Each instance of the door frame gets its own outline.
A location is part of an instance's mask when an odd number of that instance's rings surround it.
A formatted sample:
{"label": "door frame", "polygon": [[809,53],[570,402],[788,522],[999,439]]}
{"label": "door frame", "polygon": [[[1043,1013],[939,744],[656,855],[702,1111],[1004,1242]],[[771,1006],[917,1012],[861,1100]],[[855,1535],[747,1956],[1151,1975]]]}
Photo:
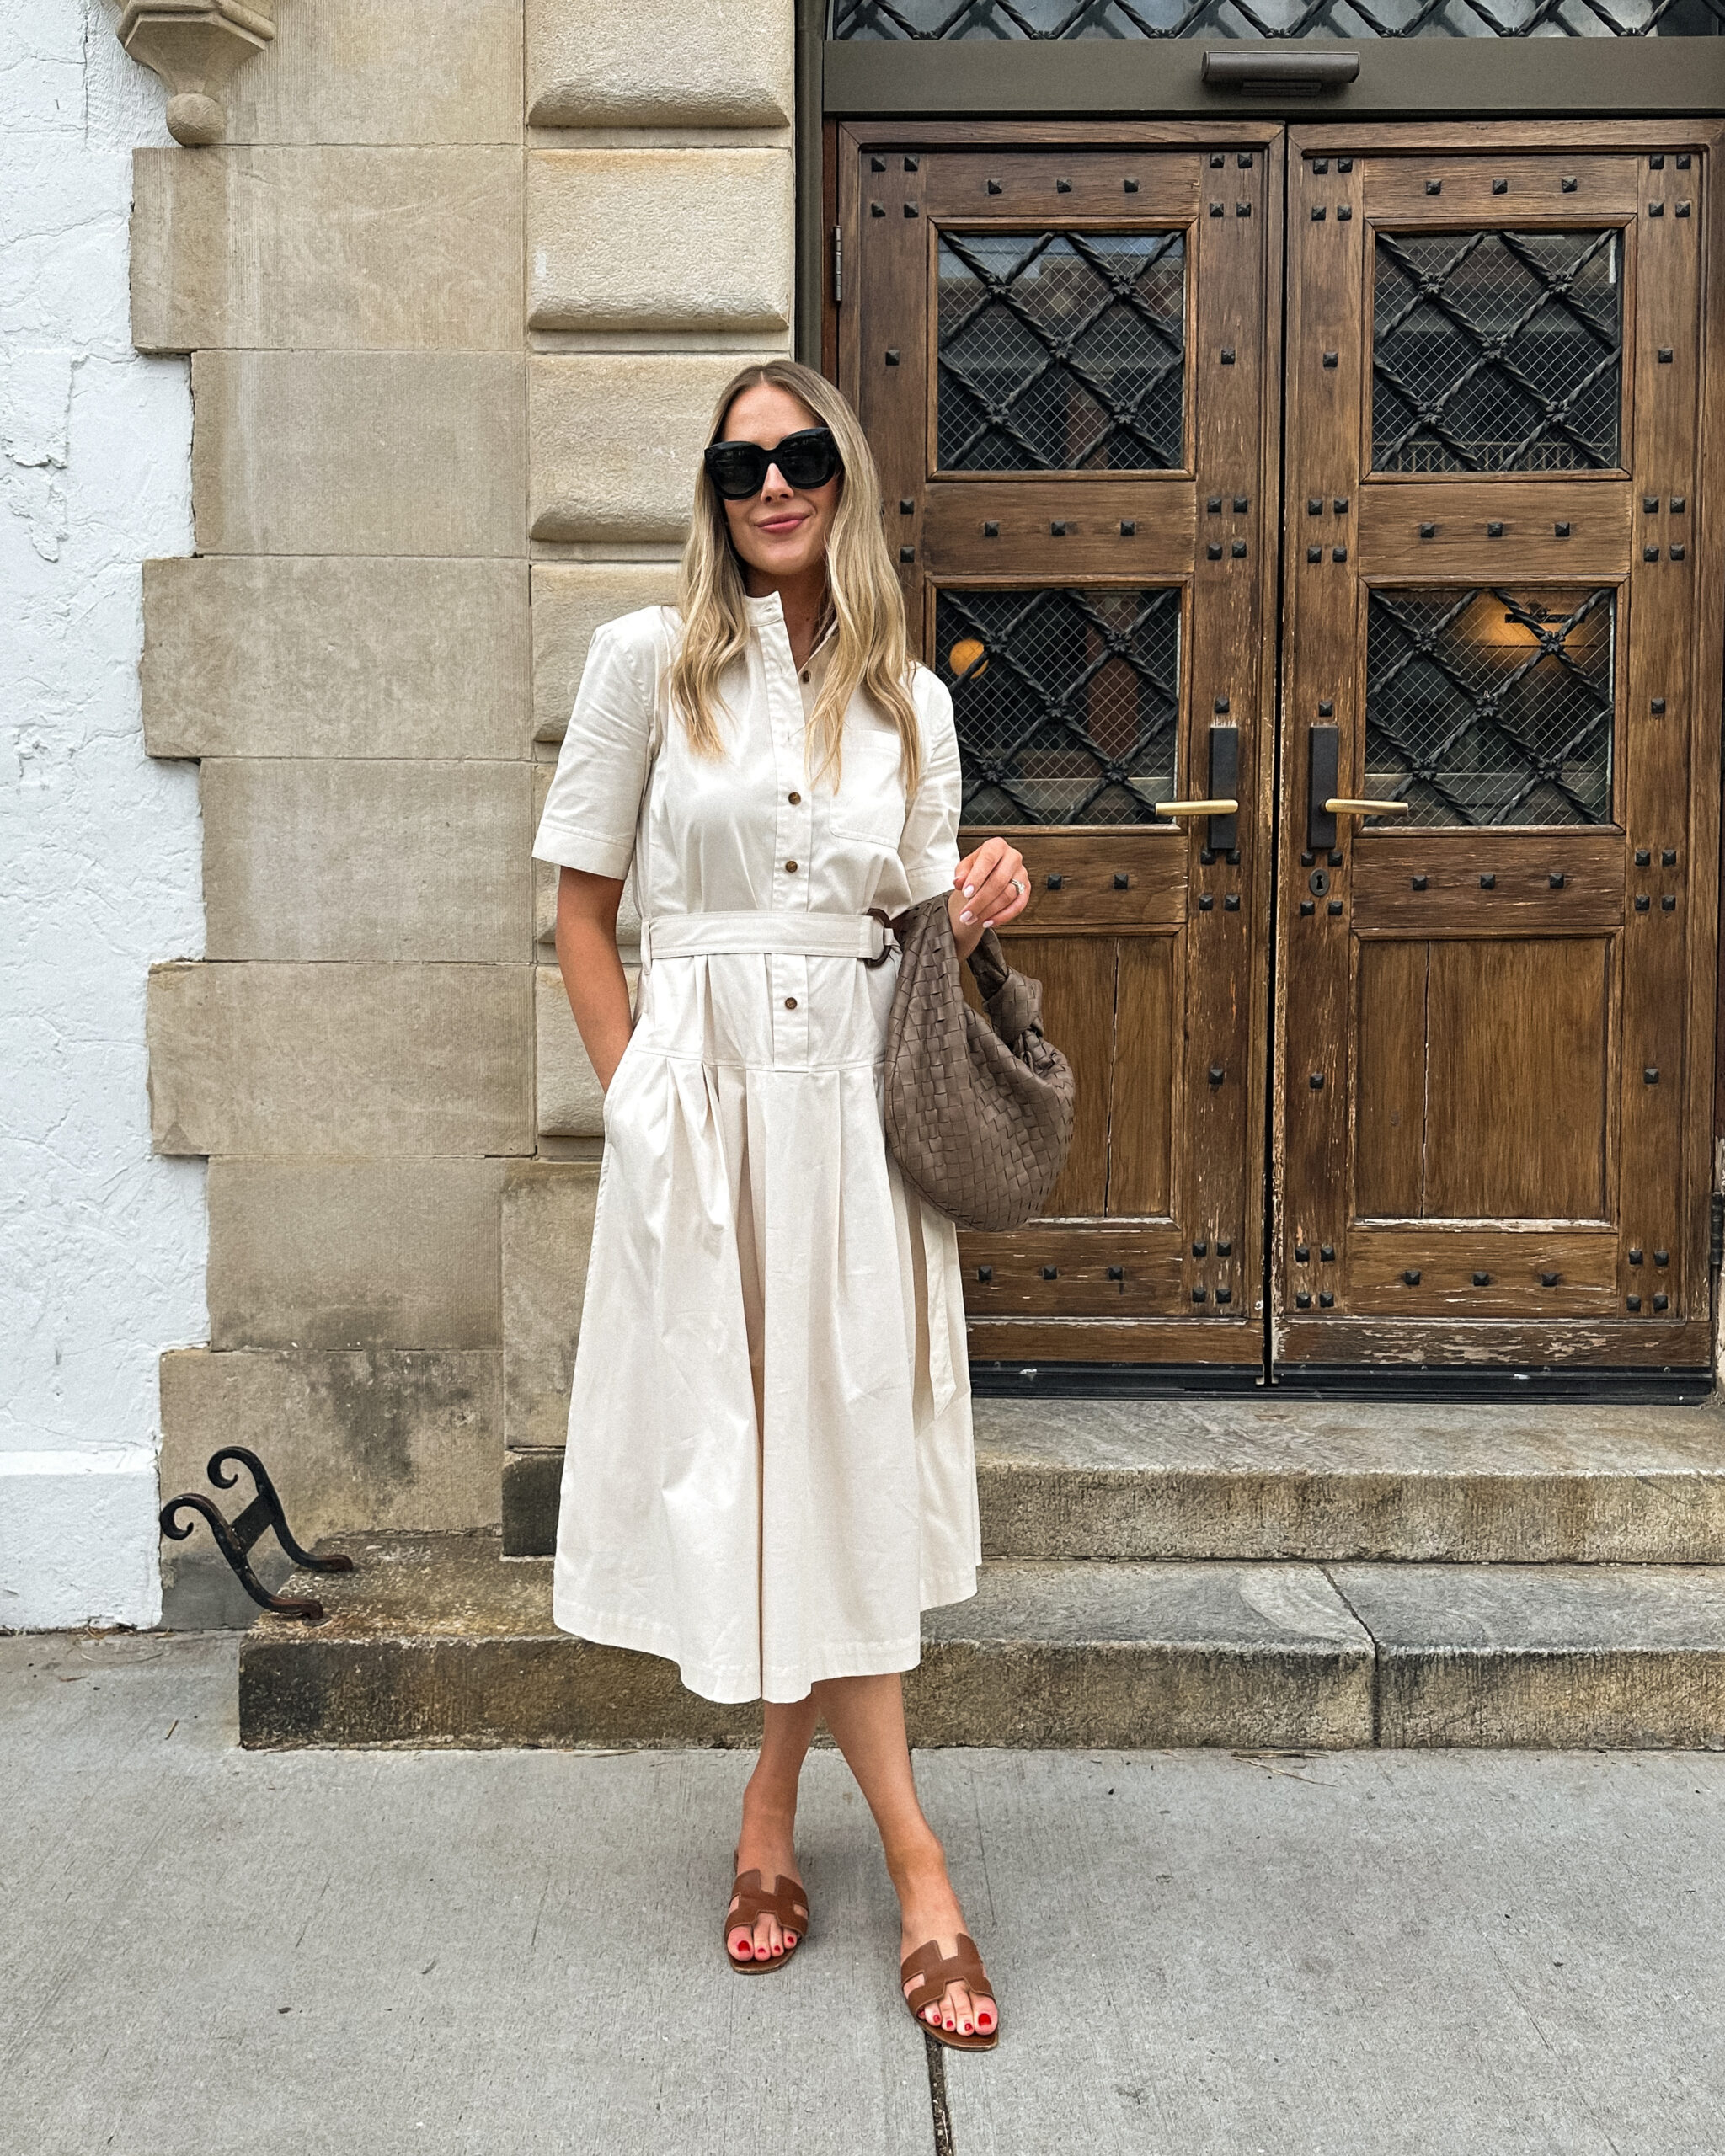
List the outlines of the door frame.
{"label": "door frame", "polygon": [[[1219,125],[1265,146],[1280,205],[1285,202],[1285,144],[1296,127],[1306,146],[1332,134],[1368,141],[1373,122],[1397,121],[1397,140],[1410,147],[1455,147],[1458,120],[1518,120],[1517,141],[1563,142],[1569,119],[1620,120],[1624,146],[1644,147],[1647,120],[1682,121],[1685,143],[1707,152],[1707,237],[1702,317],[1717,376],[1725,369],[1725,38],[1353,40],[1363,60],[1361,83],[1323,99],[1233,96],[1212,90],[1199,78],[1203,40],[1068,40],[1049,44],[845,43],[826,41],[827,0],[798,0],[798,271],[794,340],[799,357],[831,374],[836,369],[840,311],[833,288],[841,121],[847,136],[902,142],[912,134],[936,147],[960,136],[953,115],[998,121],[1018,140],[1127,147],[1213,136]],[[1718,795],[1692,805],[1695,835],[1717,864],[1713,1027],[1696,1027],[1695,1084],[1713,1092],[1711,1133],[1698,1120],[1684,1152],[1686,1226],[1708,1267],[1703,1197],[1716,1187],[1725,1113],[1725,870]],[[1445,1396],[1503,1394],[1508,1370],[1331,1369],[1309,1382],[1295,1369],[1280,1376],[1269,1357],[1270,1382],[1282,1392],[1396,1390]],[[1687,1368],[1664,1374],[1581,1367],[1551,1371],[1540,1389],[1549,1397],[1599,1397],[1615,1386],[1636,1397],[1696,1397],[1707,1374]],[[1725,585],[1725,397],[1705,398],[1700,462],[1707,497],[1721,495],[1704,542],[1702,581],[1715,592]],[[1180,1388],[1195,1372],[1099,1366],[1064,1382],[1049,1371],[1033,1389],[1103,1394]],[[1697,707],[1721,709],[1725,638],[1700,634],[1696,655]],[[1264,723],[1279,719],[1279,545],[1277,553],[1275,605],[1266,616]],[[1248,1373],[1220,1367],[1205,1390],[1220,1390]],[[1267,1000],[1274,927],[1261,960]],[[1517,1379],[1514,1397],[1535,1397],[1535,1387]],[[1717,1318],[1720,1276],[1709,1274]],[[1268,1114],[1268,1065],[1260,1085]]]}

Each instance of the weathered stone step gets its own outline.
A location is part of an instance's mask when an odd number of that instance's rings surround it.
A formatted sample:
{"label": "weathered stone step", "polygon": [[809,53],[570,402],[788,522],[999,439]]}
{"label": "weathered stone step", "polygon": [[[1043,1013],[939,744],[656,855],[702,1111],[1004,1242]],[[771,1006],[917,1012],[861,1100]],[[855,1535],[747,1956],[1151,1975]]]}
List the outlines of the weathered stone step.
{"label": "weathered stone step", "polygon": [[1483,1563],[1725,1562],[1725,1415],[1717,1407],[1509,1406],[1174,1399],[1136,1401],[979,1400],[976,1422],[985,1549],[989,1556]]}
{"label": "weathered stone step", "polygon": [[1327,1575],[1375,1642],[1377,1708],[1375,1741],[1385,1747],[1725,1748],[1725,1566],[1345,1566],[1332,1567]]}
{"label": "weathered stone step", "polygon": [[[975,1599],[927,1614],[922,1663],[906,1682],[914,1742],[924,1745],[1156,1748],[1205,1744],[1299,1749],[1367,1745],[1725,1745],[1725,1568],[1400,1566],[1015,1561],[987,1566]],[[495,1535],[395,1534],[341,1538],[357,1567],[351,1575],[296,1575],[292,1592],[318,1594],[329,1614],[315,1627],[264,1616],[243,1641],[239,1678],[241,1739],[247,1746],[591,1746],[750,1744],[759,1732],[758,1710],[703,1702],[682,1690],[669,1662],[572,1639],[551,1622],[549,1562],[504,1558]]]}
{"label": "weathered stone step", "polygon": [[[1179,1399],[1114,1401],[978,1399],[975,1408],[985,1553],[991,1559],[1108,1559],[1582,1564],[1725,1562],[1725,1406],[1541,1406]],[[553,1545],[561,1452],[510,1454],[505,1473],[505,1541],[512,1554],[547,1555]]]}

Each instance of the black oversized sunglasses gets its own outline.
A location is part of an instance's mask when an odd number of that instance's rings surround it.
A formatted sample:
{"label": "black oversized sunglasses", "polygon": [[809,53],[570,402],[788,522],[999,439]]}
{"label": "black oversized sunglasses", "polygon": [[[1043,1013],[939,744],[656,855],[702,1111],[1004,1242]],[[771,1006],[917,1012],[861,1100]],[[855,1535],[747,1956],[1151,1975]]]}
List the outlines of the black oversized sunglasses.
{"label": "black oversized sunglasses", "polygon": [[787,484],[800,490],[825,486],[842,467],[836,440],[825,425],[788,434],[770,449],[749,440],[720,441],[709,446],[703,453],[707,472],[718,494],[729,500],[747,499],[762,490],[769,468],[776,464]]}

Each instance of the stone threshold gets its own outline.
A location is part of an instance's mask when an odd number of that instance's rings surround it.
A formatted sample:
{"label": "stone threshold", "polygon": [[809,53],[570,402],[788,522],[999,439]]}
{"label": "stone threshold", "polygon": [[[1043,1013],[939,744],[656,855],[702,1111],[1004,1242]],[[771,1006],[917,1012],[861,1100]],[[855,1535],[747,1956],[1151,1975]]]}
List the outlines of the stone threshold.
{"label": "stone threshold", "polygon": [[[922,1663],[906,1678],[912,1740],[920,1746],[1301,1750],[1369,1746],[1725,1747],[1725,1566],[1391,1565],[1015,1560],[985,1566],[975,1598],[927,1614]],[[683,1690],[670,1662],[574,1639],[552,1623],[550,1561],[506,1559],[496,1534],[396,1534],[334,1538],[355,1561],[351,1575],[296,1574],[291,1593],[318,1595],[328,1614],[314,1626],[264,1615],[242,1642],[239,1678],[240,1737],[246,1747],[541,1748],[747,1746],[758,1739],[758,1708],[713,1705]]]}
{"label": "stone threshold", "polygon": [[[977,1400],[975,1422],[984,1550],[989,1559],[1584,1564],[1725,1562],[1725,1403],[1686,1406],[1439,1405],[1182,1399],[1140,1401]],[[553,1545],[562,1451],[512,1451],[504,1468],[504,1538],[509,1555],[548,1556]]]}

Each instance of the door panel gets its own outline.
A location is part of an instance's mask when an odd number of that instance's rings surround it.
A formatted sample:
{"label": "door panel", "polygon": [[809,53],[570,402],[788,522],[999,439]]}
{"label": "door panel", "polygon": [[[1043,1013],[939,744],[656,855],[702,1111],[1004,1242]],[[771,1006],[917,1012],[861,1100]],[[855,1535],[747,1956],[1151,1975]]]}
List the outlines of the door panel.
{"label": "door panel", "polygon": [[[1003,829],[1024,851],[1034,898],[1011,955],[1043,982],[1048,1033],[1071,1054],[1081,1091],[1073,1152],[1046,1218],[1010,1236],[962,1236],[973,1359],[1001,1363],[1376,1364],[1703,1364],[1709,1356],[1706,1260],[1717,928],[1722,546],[1705,511],[1704,404],[1704,294],[1725,290],[1707,188],[1719,128],[1690,120],[1663,147],[1626,122],[1295,128],[1132,123],[852,123],[830,131],[846,292],[829,321],[828,365],[856,399],[881,465],[888,521],[920,654],[952,691],[966,775],[965,843]],[[1237,799],[1232,819],[1157,814],[1169,798]],[[1280,879],[1273,955],[1268,863]]]}
{"label": "door panel", "polygon": [[[1175,1118],[1173,1040],[1178,1032],[1177,950],[1172,936],[1040,937],[1025,935],[1012,944],[1012,963],[1042,984],[1044,1029],[1095,1081],[1080,1091],[1071,1151],[1047,1208],[1049,1218],[1167,1216],[1172,1206]],[[966,974],[966,1000],[977,1002],[975,985]]]}
{"label": "door panel", "polygon": [[1173,1049],[1178,1030],[1178,955],[1172,937],[1122,939],[1115,945],[1118,958],[1116,1045],[1110,1112],[1110,1173],[1106,1210],[1119,1215],[1169,1215],[1173,1208],[1176,1061]]}
{"label": "door panel", "polygon": [[[1468,585],[1365,585],[1365,789],[1406,805],[1407,825],[1424,830],[1610,824],[1616,712],[1616,590],[1611,585],[1529,588],[1519,578]],[[1381,819],[1365,818],[1367,831],[1381,827]]]}
{"label": "door panel", "polygon": [[[1082,1087],[1077,1102],[1071,1150],[1048,1210],[1060,1216],[1097,1215],[1105,1211],[1108,1169],[1109,1097],[1115,1053],[1116,981],[1119,944],[1112,939],[1065,940],[1026,937],[1017,941],[1012,961],[1044,984],[1044,1023],[1051,1038],[1071,1042],[1076,1061],[1094,1081]],[[975,984],[966,977],[966,988],[975,1001]]]}
{"label": "door panel", "polygon": [[1354,1105],[1354,1210],[1362,1217],[1418,1217],[1423,1214],[1427,1161],[1427,1032],[1430,946],[1425,942],[1386,939],[1362,942],[1358,950],[1355,998],[1359,1017],[1359,1052]]}
{"label": "door panel", "polygon": [[[1355,524],[1360,574],[1389,583],[1402,574],[1430,579],[1478,574],[1482,541],[1488,541],[1494,550],[1491,558],[1512,563],[1518,578],[1537,581],[1547,576],[1608,577],[1621,568],[1632,534],[1633,490],[1628,481],[1598,477],[1583,488],[1571,480],[1498,479],[1491,490],[1489,517],[1462,515],[1455,491],[1448,479],[1419,477],[1397,485],[1363,489]],[[1570,527],[1561,539],[1556,532],[1559,521]]]}
{"label": "door panel", "polygon": [[[1699,1363],[1706,1359],[1705,1177],[1712,1069],[1706,990],[1713,946],[1717,721],[1693,691],[1702,636],[1717,638],[1717,603],[1698,579],[1704,152],[1621,149],[1621,131],[1530,153],[1510,130],[1471,128],[1445,147],[1395,130],[1290,135],[1284,714],[1274,1334],[1280,1361]],[[1346,803],[1394,803],[1396,819]]]}
{"label": "door panel", "polygon": [[1578,938],[1571,941],[1445,941],[1428,946],[1426,1162],[1422,1216],[1433,1219],[1602,1219],[1607,1212],[1606,1091],[1612,942]]}
{"label": "door panel", "polygon": [[[1418,1276],[1413,1284],[1431,1311],[1476,1324],[1483,1320],[1514,1321],[1533,1299],[1548,1319],[1612,1318],[1615,1309],[1615,1247],[1610,1230],[1542,1226],[1531,1232],[1483,1225],[1435,1233],[1388,1225],[1360,1225],[1351,1238],[1357,1276],[1349,1290],[1354,1313],[1404,1321],[1411,1270]],[[1409,1343],[1403,1342],[1400,1358],[1412,1360]]]}
{"label": "door panel", "polygon": [[1432,927],[1434,903],[1466,935],[1579,932],[1616,927],[1622,920],[1624,865],[1621,835],[1614,830],[1565,830],[1562,866],[1553,851],[1553,835],[1542,831],[1471,830],[1465,849],[1420,829],[1403,830],[1369,819],[1373,844],[1358,853],[1351,871],[1354,926],[1360,937],[1386,931],[1423,932]]}
{"label": "door panel", "polygon": [[1612,944],[1607,939],[1361,942],[1354,993],[1359,1052],[1354,1091],[1354,1219],[1605,1219],[1609,1183],[1608,1056]]}
{"label": "door panel", "polygon": [[[965,773],[964,845],[1005,830],[1025,853],[1033,899],[1008,941],[1013,962],[1043,981],[1046,1029],[1072,1059],[1080,1093],[1073,1150],[1044,1219],[1012,1236],[963,1235],[973,1357],[981,1361],[1257,1362],[1262,1358],[1263,1090],[1268,1062],[1268,697],[1263,654],[1274,585],[1279,268],[1279,130],[1250,125],[1213,142],[1197,129],[1130,126],[1058,144],[1031,127],[976,125],[898,135],[837,129],[838,204],[848,284],[832,356],[873,444],[918,653],[951,690]],[[1216,798],[1239,803],[1231,819],[1157,812],[1157,803]]]}
{"label": "door panel", "polygon": [[1613,942],[1578,939],[1360,942],[1354,995],[1359,1049],[1354,1091],[1354,1219],[1606,1219],[1610,1177],[1608,1072]]}
{"label": "door panel", "polygon": [[[1458,205],[1447,205],[1442,230],[1423,229],[1413,211],[1394,207],[1394,189],[1375,189],[1369,227],[1372,314],[1370,373],[1370,471],[1381,474],[1621,471],[1625,237],[1621,220],[1547,230],[1525,221],[1550,206],[1563,182],[1550,167],[1524,183],[1509,226],[1499,226],[1509,191],[1457,229]],[[1444,184],[1426,179],[1425,203]]]}

